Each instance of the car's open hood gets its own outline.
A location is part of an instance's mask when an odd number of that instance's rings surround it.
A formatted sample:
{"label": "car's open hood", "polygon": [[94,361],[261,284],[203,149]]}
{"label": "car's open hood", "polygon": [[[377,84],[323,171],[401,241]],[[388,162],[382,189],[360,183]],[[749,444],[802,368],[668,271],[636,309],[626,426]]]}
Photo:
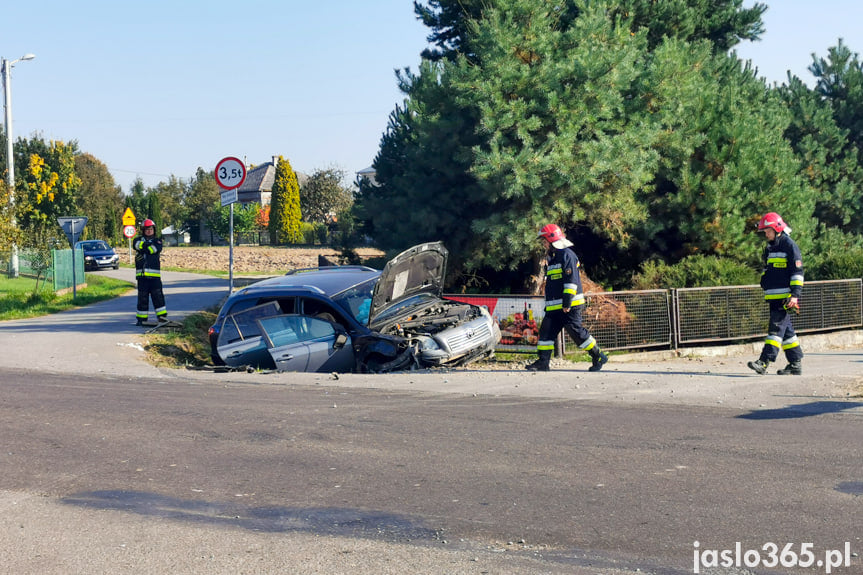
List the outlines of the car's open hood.
{"label": "car's open hood", "polygon": [[370,312],[370,321],[383,310],[408,297],[421,293],[429,293],[440,297],[442,293],[448,253],[442,242],[432,242],[415,246],[401,253],[387,263],[375,287]]}

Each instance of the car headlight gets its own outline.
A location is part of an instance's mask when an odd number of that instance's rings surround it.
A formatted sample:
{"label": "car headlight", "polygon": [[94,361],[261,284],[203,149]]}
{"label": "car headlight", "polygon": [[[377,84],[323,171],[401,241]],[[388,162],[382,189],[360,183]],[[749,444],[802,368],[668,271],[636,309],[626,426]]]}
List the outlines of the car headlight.
{"label": "car headlight", "polygon": [[86,261],[93,261],[94,258],[91,256],[85,256],[84,259]]}
{"label": "car headlight", "polygon": [[441,349],[437,342],[431,337],[422,338],[422,351],[433,351]]}

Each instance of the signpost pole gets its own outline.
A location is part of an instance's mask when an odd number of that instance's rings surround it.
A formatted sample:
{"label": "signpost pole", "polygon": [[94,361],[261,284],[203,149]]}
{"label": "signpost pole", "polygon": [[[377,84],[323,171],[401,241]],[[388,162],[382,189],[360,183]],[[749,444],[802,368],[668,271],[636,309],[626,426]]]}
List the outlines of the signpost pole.
{"label": "signpost pole", "polygon": [[229,250],[229,293],[232,293],[234,285],[233,280],[233,259],[234,237],[234,204],[233,201],[230,205],[230,214],[229,233],[230,237]]}
{"label": "signpost pole", "polygon": [[133,212],[131,208],[127,207],[122,217],[122,223],[124,227],[124,234],[129,240],[128,248],[129,254],[129,265],[135,265],[132,257],[132,238],[134,237],[136,230],[135,226],[136,220]]}
{"label": "signpost pole", "polygon": [[234,203],[238,201],[238,189],[244,181],[246,176],[245,164],[236,157],[225,157],[217,163],[214,174],[217,184],[222,188],[221,199],[221,206],[230,205],[229,240],[229,294],[233,292],[233,265],[234,229]]}
{"label": "signpost pole", "polygon": [[[76,299],[77,294],[76,261],[76,251],[74,243],[72,243],[72,277],[73,283],[73,300]],[[73,237],[77,237],[75,227],[76,220],[73,219],[71,223],[71,228]]]}

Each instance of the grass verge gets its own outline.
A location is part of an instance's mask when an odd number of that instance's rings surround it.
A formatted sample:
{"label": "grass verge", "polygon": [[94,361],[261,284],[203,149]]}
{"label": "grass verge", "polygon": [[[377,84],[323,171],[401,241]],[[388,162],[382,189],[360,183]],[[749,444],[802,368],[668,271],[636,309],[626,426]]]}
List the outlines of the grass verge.
{"label": "grass verge", "polygon": [[218,309],[191,314],[183,319],[179,328],[175,328],[165,331],[160,330],[147,334],[144,346],[150,364],[162,367],[181,368],[211,365],[208,329],[215,320]]}
{"label": "grass verge", "polygon": [[135,286],[127,282],[93,274],[86,274],[87,286],[76,290],[74,299],[71,292],[60,296],[53,292],[49,284],[41,282],[37,285],[36,279],[21,276],[13,280],[0,275],[0,320],[22,319],[56,313],[115,298],[125,293]]}

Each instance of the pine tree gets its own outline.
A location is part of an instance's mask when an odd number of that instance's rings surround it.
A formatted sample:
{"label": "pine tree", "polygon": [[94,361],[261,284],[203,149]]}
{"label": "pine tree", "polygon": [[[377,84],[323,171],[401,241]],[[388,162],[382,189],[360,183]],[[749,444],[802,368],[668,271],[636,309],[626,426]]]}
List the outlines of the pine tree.
{"label": "pine tree", "polygon": [[647,0],[496,0],[489,2],[438,0],[415,6],[418,14],[434,30],[430,38],[436,45],[415,76],[405,71],[398,77],[407,100],[394,111],[374,165],[379,186],[362,186],[356,212],[367,232],[386,247],[427,234],[446,239],[452,260],[469,268],[515,269],[537,252],[536,229],[551,221],[561,224],[586,252],[584,260],[604,258],[609,271],[621,255],[635,262],[654,254],[673,262],[690,254],[707,253],[752,260],[759,240],[750,227],[760,214],[781,202],[803,234],[812,229],[812,190],[797,174],[796,157],[781,136],[790,119],[779,100],[726,49],[762,33],[762,3],[744,10],[741,0],[651,2]]}
{"label": "pine tree", "polygon": [[826,59],[813,56],[813,62],[809,69],[816,78],[816,87],[810,90],[799,78],[790,77],[788,85],[781,88],[781,93],[793,114],[793,122],[785,134],[801,158],[803,175],[818,192],[815,215],[827,230],[832,228],[843,233],[863,235],[863,196],[859,193],[863,186],[863,66],[858,57],[840,40],[836,46],[830,48]]}
{"label": "pine tree", "polygon": [[162,212],[159,192],[155,189],[149,189],[146,195],[146,217],[153,220],[155,224],[156,234],[160,236],[164,227],[164,217]]}

